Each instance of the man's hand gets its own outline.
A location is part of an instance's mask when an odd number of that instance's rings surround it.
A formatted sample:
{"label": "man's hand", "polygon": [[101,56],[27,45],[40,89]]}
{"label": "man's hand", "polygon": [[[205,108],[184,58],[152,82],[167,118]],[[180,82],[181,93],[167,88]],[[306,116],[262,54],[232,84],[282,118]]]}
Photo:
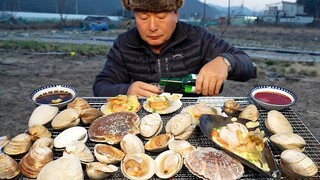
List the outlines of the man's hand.
{"label": "man's hand", "polygon": [[196,93],[198,94],[202,93],[203,94],[201,95],[208,96],[218,95],[221,87],[224,81],[227,79],[228,75],[228,66],[224,63],[223,58],[218,56],[214,59],[201,68],[201,69],[196,80]]}
{"label": "man's hand", "polygon": [[127,92],[127,95],[135,95],[143,97],[149,97],[151,95],[156,94],[160,94],[161,92],[157,86],[155,85],[150,84],[140,81],[136,81],[130,86]]}

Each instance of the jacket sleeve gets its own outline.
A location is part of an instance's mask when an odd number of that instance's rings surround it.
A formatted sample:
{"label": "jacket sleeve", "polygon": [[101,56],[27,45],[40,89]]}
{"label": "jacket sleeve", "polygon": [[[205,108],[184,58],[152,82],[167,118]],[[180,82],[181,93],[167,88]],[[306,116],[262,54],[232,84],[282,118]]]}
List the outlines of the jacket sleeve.
{"label": "jacket sleeve", "polygon": [[128,73],[125,67],[125,64],[122,58],[120,48],[119,50],[120,45],[119,44],[120,40],[116,39],[113,46],[110,50],[107,56],[107,59],[104,67],[100,73],[96,76],[95,81],[93,86],[93,90],[94,96],[107,97],[112,97],[121,94],[127,94],[128,89],[131,84],[128,75]]}
{"label": "jacket sleeve", "polygon": [[204,56],[203,58],[205,62],[203,63],[206,63],[212,60],[217,56],[221,56],[227,59],[230,63],[232,68],[228,75],[228,80],[242,81],[243,82],[248,80],[251,78],[256,78],[256,69],[253,62],[252,62],[250,57],[244,52],[236,48],[221,38],[211,33],[209,33],[205,31],[203,31],[203,44],[202,53]]}

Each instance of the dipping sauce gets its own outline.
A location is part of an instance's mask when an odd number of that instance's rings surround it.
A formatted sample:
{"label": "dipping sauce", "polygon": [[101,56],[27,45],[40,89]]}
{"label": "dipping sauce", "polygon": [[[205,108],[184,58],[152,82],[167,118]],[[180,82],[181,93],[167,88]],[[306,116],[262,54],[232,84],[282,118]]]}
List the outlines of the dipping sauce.
{"label": "dipping sauce", "polygon": [[282,94],[274,92],[259,92],[255,94],[254,97],[255,98],[258,100],[271,104],[282,105],[290,104],[293,101],[290,98]]}
{"label": "dipping sauce", "polygon": [[64,91],[51,91],[42,94],[36,98],[36,102],[42,104],[56,104],[70,100],[72,98],[72,94],[70,92]]}

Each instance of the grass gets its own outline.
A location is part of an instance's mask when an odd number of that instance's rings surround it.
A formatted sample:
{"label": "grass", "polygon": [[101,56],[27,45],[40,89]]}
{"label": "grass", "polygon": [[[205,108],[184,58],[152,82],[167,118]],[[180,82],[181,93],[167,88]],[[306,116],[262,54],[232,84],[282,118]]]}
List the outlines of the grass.
{"label": "grass", "polygon": [[58,43],[50,43],[34,41],[1,41],[0,44],[0,49],[9,50],[22,50],[32,52],[39,52],[43,53],[48,52],[62,52],[67,53],[74,52],[77,54],[87,56],[105,55],[109,52],[109,47],[101,45],[76,44]]}

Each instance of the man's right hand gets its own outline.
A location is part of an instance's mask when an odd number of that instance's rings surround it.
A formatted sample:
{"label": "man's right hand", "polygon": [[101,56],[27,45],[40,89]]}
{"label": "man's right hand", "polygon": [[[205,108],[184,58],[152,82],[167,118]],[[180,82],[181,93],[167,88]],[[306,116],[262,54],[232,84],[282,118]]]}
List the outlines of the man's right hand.
{"label": "man's right hand", "polygon": [[127,92],[127,95],[135,95],[143,97],[149,97],[151,95],[156,95],[161,93],[162,92],[158,90],[160,89],[155,85],[149,84],[141,81],[137,81],[133,83],[132,83]]}

